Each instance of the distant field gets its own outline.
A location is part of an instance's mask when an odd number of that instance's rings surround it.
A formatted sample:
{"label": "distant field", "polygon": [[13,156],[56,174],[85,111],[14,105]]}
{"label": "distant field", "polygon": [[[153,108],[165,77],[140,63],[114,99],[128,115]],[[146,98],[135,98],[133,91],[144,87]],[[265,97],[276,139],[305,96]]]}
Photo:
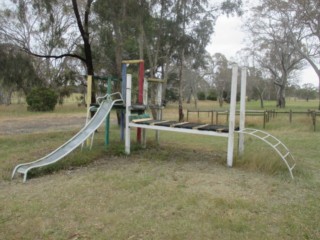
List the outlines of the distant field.
{"label": "distant field", "polygon": [[[226,168],[226,139],[222,138],[161,132],[159,146],[154,140],[154,131],[148,131],[148,141],[146,150],[137,144],[133,145],[131,155],[125,156],[114,110],[111,114],[112,121],[110,146],[106,147],[104,143],[104,126],[96,133],[93,149],[77,150],[55,165],[31,172],[26,185],[19,179],[10,180],[11,171],[16,164],[35,160],[47,154],[62,144],[75,134],[84,125],[86,109],[73,104],[58,105],[54,112],[44,113],[27,112],[25,103],[7,106],[0,106],[0,239],[202,239],[320,239],[320,202],[320,158],[319,154],[320,128],[313,132],[311,118],[306,114],[294,115],[291,124],[285,114],[277,116],[266,124],[266,130],[283,141],[291,151],[296,160],[297,165],[293,172],[296,179],[292,180],[283,163],[271,148],[251,137],[246,137],[246,145],[244,156],[239,157],[235,148],[235,163],[233,168]],[[288,101],[286,110],[303,111],[317,108],[318,101]],[[177,103],[169,103],[163,113],[163,118],[177,120]],[[249,127],[262,129],[262,120],[260,116],[248,116],[245,123]],[[205,101],[198,101],[198,109],[219,109],[217,102]],[[195,114],[190,115],[190,121],[208,122],[212,118],[205,113]],[[259,102],[252,101],[247,103],[247,110],[259,110]],[[266,109],[275,109],[275,102],[265,102]],[[194,109],[194,103],[184,104],[185,114],[187,109]],[[226,117],[220,117],[220,124],[226,123]]]}
{"label": "distant field", "polygon": [[[72,93],[69,97],[65,97],[64,100],[64,102],[65,104],[80,103],[80,100],[82,96],[82,94],[78,93]],[[22,94],[18,94],[20,93],[15,92],[11,98],[12,104],[25,104],[26,102],[26,97]]]}

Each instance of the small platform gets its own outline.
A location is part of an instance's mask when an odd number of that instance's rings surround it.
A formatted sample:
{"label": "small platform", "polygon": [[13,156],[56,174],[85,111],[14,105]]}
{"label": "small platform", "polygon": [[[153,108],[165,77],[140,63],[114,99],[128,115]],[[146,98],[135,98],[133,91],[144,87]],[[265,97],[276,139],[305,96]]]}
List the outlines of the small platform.
{"label": "small platform", "polygon": [[[205,124],[199,123],[182,122],[172,121],[159,120],[143,119],[139,119],[139,121],[132,121],[137,125],[146,125],[164,127],[174,128],[181,129],[192,129],[202,131],[206,131],[227,133],[230,131],[229,130],[228,126],[222,125]],[[239,130],[239,127],[235,127],[235,131]]]}

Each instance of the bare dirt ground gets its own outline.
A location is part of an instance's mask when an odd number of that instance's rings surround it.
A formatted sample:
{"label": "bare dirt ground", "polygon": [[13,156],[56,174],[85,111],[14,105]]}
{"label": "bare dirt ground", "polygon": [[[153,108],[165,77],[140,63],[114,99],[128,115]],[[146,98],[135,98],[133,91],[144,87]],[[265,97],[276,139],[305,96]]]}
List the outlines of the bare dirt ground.
{"label": "bare dirt ground", "polygon": [[40,116],[24,117],[12,117],[8,118],[0,117],[0,135],[7,135],[29,133],[41,132],[52,131],[63,131],[68,129],[81,128],[85,123],[85,116],[82,114],[73,114],[53,115],[55,116],[45,114]]}

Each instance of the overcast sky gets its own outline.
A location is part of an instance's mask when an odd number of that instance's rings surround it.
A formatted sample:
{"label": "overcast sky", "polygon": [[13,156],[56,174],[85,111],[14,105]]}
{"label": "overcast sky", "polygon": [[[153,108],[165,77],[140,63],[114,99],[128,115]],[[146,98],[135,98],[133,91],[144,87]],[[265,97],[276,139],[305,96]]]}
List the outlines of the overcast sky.
{"label": "overcast sky", "polygon": [[[241,50],[244,46],[243,41],[245,37],[245,33],[241,29],[242,21],[242,17],[232,17],[220,16],[216,22],[215,31],[211,39],[211,44],[206,48],[212,55],[217,52],[219,52],[223,54],[230,60],[236,56],[237,51]],[[300,84],[308,83],[312,83],[316,86],[318,86],[318,79],[316,74],[311,67],[307,67],[305,70],[301,71],[300,78]]]}

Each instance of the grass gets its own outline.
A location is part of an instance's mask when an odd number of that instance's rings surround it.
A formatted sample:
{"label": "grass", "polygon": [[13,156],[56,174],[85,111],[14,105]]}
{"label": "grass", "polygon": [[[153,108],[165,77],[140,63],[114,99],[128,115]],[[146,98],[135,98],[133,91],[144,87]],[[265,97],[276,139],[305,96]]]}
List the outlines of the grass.
{"label": "grass", "polygon": [[[320,142],[319,131],[314,132],[309,117],[298,114],[290,125],[285,116],[279,116],[268,123],[266,130],[281,139],[290,148],[298,164],[294,170],[295,179],[291,180],[288,171],[270,148],[252,138],[246,138],[245,154],[242,158],[236,156],[234,168],[226,168],[226,139],[161,132],[159,146],[154,141],[154,133],[149,130],[147,148],[143,149],[138,145],[134,145],[130,157],[123,153],[124,146],[119,139],[119,128],[113,124],[111,128],[111,144],[107,150],[104,145],[103,126],[96,135],[93,150],[76,151],[57,164],[34,172],[26,184],[21,183],[21,178],[10,182],[10,175],[13,168],[17,163],[33,160],[43,156],[63,143],[78,131],[77,126],[63,131],[54,131],[50,128],[38,132],[0,135],[0,239],[262,239],[320,239],[320,232],[318,224],[320,220],[319,206],[320,168],[318,147]],[[33,119],[56,117],[61,118],[83,114],[77,107],[66,106],[52,113],[28,113],[20,106],[7,106],[5,115],[1,106],[0,119],[28,118]],[[166,119],[176,119],[177,107],[170,104],[163,114]],[[260,119],[251,117],[249,123],[251,127],[262,129]],[[213,102],[199,102],[200,107],[207,108]],[[311,108],[304,103],[296,109]]]}

